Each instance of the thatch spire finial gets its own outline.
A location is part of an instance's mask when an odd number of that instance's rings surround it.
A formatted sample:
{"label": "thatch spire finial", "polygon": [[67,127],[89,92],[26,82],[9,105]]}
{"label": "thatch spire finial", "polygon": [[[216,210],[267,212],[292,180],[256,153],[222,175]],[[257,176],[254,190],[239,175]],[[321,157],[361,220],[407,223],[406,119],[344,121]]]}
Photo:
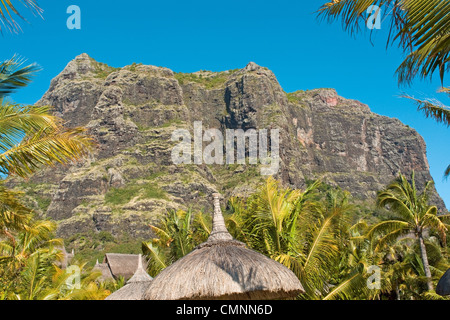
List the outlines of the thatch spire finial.
{"label": "thatch spire finial", "polygon": [[142,254],[139,254],[138,262],[138,266],[137,270],[142,269],[143,269],[142,260]]}
{"label": "thatch spire finial", "polygon": [[213,193],[214,201],[214,206],[212,226],[212,230],[210,235],[208,241],[224,241],[233,240],[233,237],[231,236],[226,228],[223,216],[220,207],[220,193]]}
{"label": "thatch spire finial", "polygon": [[133,276],[128,280],[127,285],[128,283],[139,282],[146,282],[152,280],[152,277],[149,276],[145,270],[143,266],[143,263],[142,254],[139,254],[138,259],[138,266]]}

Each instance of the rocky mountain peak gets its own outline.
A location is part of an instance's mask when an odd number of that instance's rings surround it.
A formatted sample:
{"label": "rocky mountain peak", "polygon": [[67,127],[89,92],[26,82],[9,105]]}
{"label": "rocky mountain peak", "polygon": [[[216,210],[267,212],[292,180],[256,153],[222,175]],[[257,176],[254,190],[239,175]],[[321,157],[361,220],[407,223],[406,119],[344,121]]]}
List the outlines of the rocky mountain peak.
{"label": "rocky mountain peak", "polygon": [[262,67],[253,62],[249,62],[244,69],[246,71],[255,71],[262,68]]}
{"label": "rocky mountain peak", "polygon": [[68,63],[64,70],[58,75],[64,79],[68,79],[71,80],[78,79],[83,76],[92,74],[94,70],[93,64],[94,60],[87,55],[86,53],[82,53],[74,59]]}
{"label": "rocky mountain peak", "polygon": [[[358,101],[340,97],[334,89],[318,89],[285,93],[271,70],[251,62],[241,69],[220,72],[202,71],[191,73],[174,72],[167,68],[134,64],[114,69],[81,53],[53,80],[49,89],[38,103],[54,106],[55,113],[61,116],[71,126],[87,126],[100,146],[85,164],[43,171],[31,179],[29,194],[35,194],[36,198],[30,200],[43,215],[59,221],[59,235],[63,236],[81,232],[104,230],[116,234],[127,232],[136,237],[146,235],[151,231],[147,225],[169,209],[186,209],[190,207],[207,210],[212,209],[209,200],[213,193],[219,192],[225,196],[247,196],[267,177],[261,175],[258,165],[245,164],[207,165],[175,165],[170,158],[175,143],[172,139],[172,132],[181,128],[192,131],[194,121],[202,121],[204,129],[280,129],[280,168],[274,177],[294,188],[304,188],[309,180],[320,178],[327,184],[349,190],[355,198],[365,201],[372,201],[378,191],[393,180],[399,171],[409,175],[414,169],[418,185],[432,179],[428,167],[425,142],[419,134],[399,121],[372,113],[368,106]],[[432,200],[442,211],[446,206],[435,191]]]}

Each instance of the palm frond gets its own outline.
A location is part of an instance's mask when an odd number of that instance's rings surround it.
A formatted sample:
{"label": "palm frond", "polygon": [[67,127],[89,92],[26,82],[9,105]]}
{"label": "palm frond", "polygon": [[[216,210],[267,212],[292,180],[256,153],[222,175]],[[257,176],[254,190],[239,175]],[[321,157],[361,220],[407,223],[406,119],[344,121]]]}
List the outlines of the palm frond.
{"label": "palm frond", "polygon": [[58,130],[58,128],[62,128],[62,119],[49,114],[50,107],[46,106],[24,106],[6,102],[0,105],[0,131],[1,135],[0,144],[0,152],[5,152],[14,147],[22,140],[27,136],[25,135],[31,136],[35,133],[48,128],[52,130]]}
{"label": "palm frond", "polygon": [[45,245],[49,246],[49,250],[52,250],[54,246],[62,245],[62,239],[53,239],[53,233],[56,229],[56,224],[51,221],[41,221],[37,220],[25,226],[24,231],[20,236],[22,253],[26,254],[30,254],[45,244]]}
{"label": "palm frond", "polygon": [[[1,0],[0,7],[0,21],[3,25],[10,32],[17,33],[21,31],[21,28],[19,24],[16,20],[16,16],[20,18],[25,21],[27,21],[18,10],[14,4],[9,0]],[[21,0],[20,2],[35,15],[38,15],[42,17],[43,10],[40,8],[35,0]],[[0,31],[2,31],[1,25],[0,27]]]}
{"label": "palm frond", "polygon": [[152,242],[160,244],[163,246],[169,246],[171,242],[173,240],[169,234],[163,229],[153,225],[148,225],[157,236],[159,238],[154,238],[152,241]]}
{"label": "palm frond", "polygon": [[361,30],[361,26],[366,24],[368,18],[367,11],[370,7],[375,5],[381,9],[383,13],[382,20],[389,18],[390,24],[387,46],[396,42],[402,47],[405,52],[410,52],[396,71],[400,83],[410,84],[414,77],[419,76],[423,78],[430,77],[437,70],[442,81],[448,68],[450,44],[450,0],[405,0],[401,1],[393,0],[335,0],[325,3],[318,11],[318,16],[326,19],[330,22],[341,18],[343,28],[353,34]]}
{"label": "palm frond", "polygon": [[442,217],[437,216],[437,207],[433,206],[431,206],[426,212],[424,216],[421,221],[421,225],[424,227],[430,227],[434,229],[438,232],[441,239],[442,239],[443,243],[446,243],[446,233],[448,230],[446,226],[442,221]]}
{"label": "palm frond", "polygon": [[13,231],[24,230],[25,225],[30,221],[31,217],[32,210],[27,207],[21,202],[21,198],[23,194],[20,192],[9,190],[5,187],[3,182],[0,182],[0,235],[6,235],[7,232],[13,230]]}
{"label": "palm frond", "polygon": [[167,267],[168,263],[167,261],[167,257],[163,250],[162,251],[160,247],[155,246],[150,242],[143,242],[142,245],[142,250],[144,254],[144,255],[149,257],[149,260],[148,271],[150,275],[155,276],[162,270]]}
{"label": "palm frond", "polygon": [[[341,19],[343,28],[353,34],[360,31],[362,26],[366,24],[368,18],[366,14],[368,9],[372,6],[384,7],[395,6],[396,1],[364,0],[357,1],[351,0],[334,0],[326,3],[320,7],[317,13],[319,18],[327,20],[328,22],[332,22],[339,18]],[[382,12],[384,14],[383,18],[389,13],[389,9]]]}
{"label": "palm frond", "polygon": [[406,95],[402,95],[402,97],[407,98],[415,102],[419,111],[423,112],[426,118],[433,118],[436,122],[445,124],[446,126],[450,126],[450,109],[438,101],[429,100],[423,100],[419,99]]}
{"label": "palm frond", "polygon": [[410,83],[413,78],[418,75],[422,78],[431,77],[434,71],[438,70],[442,82],[448,67],[450,48],[450,0],[404,0],[401,5],[405,13],[405,19],[402,28],[397,36],[398,38],[402,34],[408,35],[407,41],[402,41],[403,47],[413,47],[417,49],[409,54],[397,71],[399,77],[399,81],[403,83]]}
{"label": "palm frond", "polygon": [[329,292],[323,299],[324,300],[348,299],[355,297],[355,293],[361,292],[366,290],[367,286],[365,282],[366,280],[360,272],[354,270],[345,280],[340,283]]}
{"label": "palm frond", "polygon": [[424,299],[429,300],[447,300],[447,298],[439,295],[434,292],[431,291],[427,291],[422,295]]}
{"label": "palm frond", "polygon": [[4,61],[0,63],[0,100],[4,97],[12,93],[19,88],[25,86],[29,84],[33,77],[40,69],[36,64],[33,64],[23,67],[23,60],[15,56],[8,60]]}
{"label": "palm frond", "polygon": [[446,94],[450,95],[450,87],[443,87],[439,89],[438,92],[444,93],[448,93]]}
{"label": "palm frond", "polygon": [[276,261],[277,261],[285,266],[294,272],[298,277],[301,276],[302,271],[303,267],[298,258],[289,254],[285,253],[281,254],[276,255],[278,256],[271,257]]}
{"label": "palm frond", "polygon": [[376,240],[376,243],[375,252],[377,252],[381,250],[387,246],[391,245],[399,241],[409,241],[406,239],[412,239],[410,230],[406,227],[404,228],[400,228],[392,231],[384,235],[380,238]]}
{"label": "palm frond", "polygon": [[408,204],[407,200],[403,199],[403,196],[392,189],[392,186],[390,186],[389,189],[378,192],[377,197],[377,204],[379,208],[386,208],[386,207],[390,208],[391,212],[392,213],[397,216],[398,220],[409,221],[414,220],[414,213]]}
{"label": "palm frond", "polygon": [[335,235],[332,221],[335,216],[331,216],[322,221],[318,221],[315,226],[311,227],[309,234],[310,234],[303,244],[304,248],[304,258],[302,258],[302,271],[299,278],[307,293],[310,297],[318,296],[316,290],[323,287],[329,276],[329,271],[327,271],[327,266],[331,266],[334,260],[338,255],[338,247]]}
{"label": "palm frond", "polygon": [[86,133],[86,129],[82,128],[76,128],[72,129],[60,128],[56,129],[52,128],[43,128],[32,136],[28,136],[20,143],[6,151],[0,154],[0,172],[4,174],[15,174],[21,177],[26,177],[35,172],[41,165],[53,165],[57,163],[67,163],[71,161],[80,159],[87,154],[91,150],[93,143],[91,138]]}

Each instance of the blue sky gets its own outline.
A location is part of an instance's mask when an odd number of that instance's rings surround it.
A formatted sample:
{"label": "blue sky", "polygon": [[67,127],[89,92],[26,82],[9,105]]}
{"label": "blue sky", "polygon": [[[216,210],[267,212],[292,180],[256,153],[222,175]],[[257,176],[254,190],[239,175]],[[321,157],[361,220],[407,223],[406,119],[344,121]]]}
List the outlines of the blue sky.
{"label": "blue sky", "polygon": [[[431,82],[416,80],[411,87],[399,88],[394,72],[403,59],[403,53],[395,46],[386,49],[386,37],[389,25],[387,21],[372,35],[374,44],[370,44],[368,31],[353,37],[343,31],[340,22],[330,24],[319,21],[314,13],[326,0],[316,1],[281,0],[277,1],[254,0],[200,1],[162,1],[70,0],[40,0],[39,4],[44,10],[44,20],[22,11],[30,23],[22,23],[23,34],[15,35],[5,33],[1,40],[0,60],[6,59],[17,53],[29,62],[36,62],[43,68],[32,84],[13,95],[14,100],[21,103],[34,103],[45,93],[51,80],[78,54],[85,52],[98,61],[117,67],[128,65],[134,62],[167,67],[176,72],[194,72],[200,70],[220,71],[244,67],[250,60],[273,70],[285,92],[326,87],[336,89],[339,95],[368,104],[373,112],[398,119],[417,130],[424,138],[427,144],[428,159],[436,186],[446,205],[450,207],[450,181],[443,180],[443,173],[450,161],[450,150],[447,143],[450,129],[424,117],[410,101],[397,97],[404,92],[419,98],[436,98],[450,106],[450,101],[445,95],[435,93],[440,86],[440,81],[436,76]],[[69,30],[65,24],[70,15],[65,12],[70,5],[78,5],[81,9],[81,30]]]}

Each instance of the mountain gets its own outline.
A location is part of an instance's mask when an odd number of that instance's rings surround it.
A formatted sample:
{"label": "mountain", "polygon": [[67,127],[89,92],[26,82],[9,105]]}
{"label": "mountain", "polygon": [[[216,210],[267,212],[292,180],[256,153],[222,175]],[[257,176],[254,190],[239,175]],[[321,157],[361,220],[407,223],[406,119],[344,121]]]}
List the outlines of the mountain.
{"label": "mountain", "polygon": [[[328,184],[346,189],[358,200],[372,202],[377,191],[393,180],[399,171],[409,175],[414,169],[419,187],[431,179],[424,140],[415,130],[394,119],[372,113],[366,104],[338,96],[334,89],[321,89],[284,93],[273,72],[251,62],[245,68],[221,72],[200,71],[193,73],[176,73],[166,68],[137,64],[116,68],[97,62],[86,54],[81,54],[69,63],[63,71],[51,81],[50,88],[37,104],[54,106],[54,112],[65,120],[68,126],[86,126],[97,141],[96,151],[85,161],[67,166],[59,166],[41,171],[26,182],[13,178],[9,179],[9,185],[25,191],[29,202],[43,216],[58,221],[58,235],[64,237],[88,231],[106,231],[116,236],[125,233],[135,237],[144,237],[150,234],[148,224],[154,222],[169,209],[184,208],[211,209],[211,193],[220,192],[226,198],[233,195],[248,196],[265,177],[262,173],[261,157],[258,164],[230,162],[223,164],[190,163],[174,164],[173,150],[180,142],[173,138],[174,132],[190,133],[195,138],[195,126],[200,120],[203,131],[216,128],[225,135],[226,130],[242,129],[244,133],[256,132],[259,138],[267,136],[267,145],[279,140],[279,166],[273,175],[285,185],[303,189],[310,180],[320,178]],[[447,211],[443,202],[435,190],[431,200],[443,211]],[[200,146],[204,152],[210,143],[204,141]]]}

